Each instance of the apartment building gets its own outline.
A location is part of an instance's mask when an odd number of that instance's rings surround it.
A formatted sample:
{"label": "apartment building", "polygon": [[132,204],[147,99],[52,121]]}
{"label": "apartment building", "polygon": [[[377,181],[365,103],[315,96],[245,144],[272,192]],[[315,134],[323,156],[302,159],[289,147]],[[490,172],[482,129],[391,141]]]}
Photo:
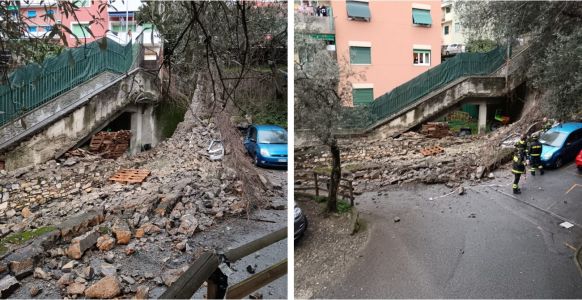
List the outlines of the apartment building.
{"label": "apartment building", "polygon": [[[57,0],[32,0],[28,1],[20,1],[19,12],[29,27],[24,37],[42,37],[52,30],[54,23],[66,25],[73,34],[65,33],[66,39],[69,47],[75,47],[81,44],[88,43],[105,36],[106,32],[109,28],[109,19],[107,14],[107,10],[101,10],[101,5],[107,4],[107,0],[73,0],[78,8],[74,16],[62,14],[57,7]],[[47,14],[53,14],[54,21],[50,18],[46,17]],[[89,31],[93,34],[92,36]]]}
{"label": "apartment building", "polygon": [[441,5],[441,11],[442,17],[441,21],[442,35],[442,42],[443,48],[450,45],[465,45],[467,41],[463,33],[463,28],[457,15],[455,10],[456,6],[455,1],[444,1]]}
{"label": "apartment building", "polygon": [[353,72],[360,74],[362,78],[345,78],[346,74],[342,74],[342,84],[348,84],[348,79],[352,87],[352,99],[346,99],[347,104],[362,105],[370,102],[398,86],[441,63],[441,7],[440,3],[432,1],[380,1],[348,0],[346,1],[331,1],[331,10],[333,14],[335,46],[339,64],[348,64]]}

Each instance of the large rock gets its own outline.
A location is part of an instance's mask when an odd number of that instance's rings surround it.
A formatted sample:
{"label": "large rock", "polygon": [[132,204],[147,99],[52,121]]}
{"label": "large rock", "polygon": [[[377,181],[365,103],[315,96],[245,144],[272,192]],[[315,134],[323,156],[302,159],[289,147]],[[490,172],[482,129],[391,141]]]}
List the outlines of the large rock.
{"label": "large rock", "polygon": [[127,223],[123,220],[118,220],[114,226],[113,225],[112,231],[115,235],[118,244],[122,244],[123,245],[128,244],[131,239],[132,234]]}
{"label": "large rock", "polygon": [[2,298],[6,298],[20,286],[20,283],[15,277],[8,275],[0,279],[0,295]]}
{"label": "large rock", "polygon": [[70,295],[82,295],[84,292],[86,287],[85,284],[77,282],[74,282],[67,287],[67,294]]}
{"label": "large rock", "polygon": [[98,299],[113,298],[121,293],[121,286],[119,282],[115,276],[108,276],[103,278],[85,290],[85,296],[89,298],[100,298]]}
{"label": "large rock", "polygon": [[81,236],[77,237],[72,240],[70,245],[67,251],[68,256],[73,259],[80,259],[85,251],[91,248],[96,244],[100,234],[96,231],[91,231]]}
{"label": "large rock", "polygon": [[50,280],[51,278],[52,277],[41,268],[38,267],[34,269],[33,277],[35,278],[39,278],[45,280]]}
{"label": "large rock", "polygon": [[134,299],[149,299],[149,287],[142,285],[141,285],[137,287],[136,295],[135,293]]}
{"label": "large rock", "polygon": [[186,214],[180,218],[181,223],[178,229],[178,232],[187,236],[191,236],[196,230],[198,226],[198,221],[194,216],[190,214]]}
{"label": "large rock", "polygon": [[102,235],[104,236],[100,236],[97,240],[97,247],[102,251],[108,251],[112,249],[115,245],[116,242],[114,238],[108,235]]}
{"label": "large rock", "polygon": [[73,239],[73,237],[88,231],[92,227],[99,224],[104,221],[104,215],[102,209],[93,210],[93,209],[78,215],[72,217],[63,222],[57,226],[60,231],[62,237],[64,241],[69,241]]}
{"label": "large rock", "polygon": [[25,247],[19,249],[5,258],[5,261],[8,262],[10,271],[17,279],[21,279],[32,274],[36,263],[39,257],[44,253],[44,249],[40,244],[42,240],[37,240],[29,245]]}

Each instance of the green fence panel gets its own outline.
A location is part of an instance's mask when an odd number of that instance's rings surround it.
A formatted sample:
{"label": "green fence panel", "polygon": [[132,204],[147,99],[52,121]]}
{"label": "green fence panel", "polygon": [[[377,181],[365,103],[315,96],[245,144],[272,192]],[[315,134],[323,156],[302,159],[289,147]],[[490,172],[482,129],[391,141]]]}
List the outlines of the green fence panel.
{"label": "green fence panel", "polygon": [[429,93],[455,80],[466,76],[489,75],[501,66],[505,61],[505,49],[500,47],[486,53],[461,53],[433,68],[432,68],[407,82],[395,88],[391,91],[379,97],[367,105],[358,107],[358,110],[348,107],[343,108],[340,124],[340,129],[365,129],[377,122],[393,115],[410,105]]}
{"label": "green fence panel", "polygon": [[76,48],[65,49],[62,53],[57,56],[45,59],[42,64],[29,64],[18,69],[8,75],[8,83],[0,86],[0,126],[5,124],[34,109],[48,102],[67,91],[93,78],[103,72],[108,71],[121,74],[127,72],[137,59],[141,45],[139,36],[138,41],[134,44],[121,45],[110,39],[105,38]]}

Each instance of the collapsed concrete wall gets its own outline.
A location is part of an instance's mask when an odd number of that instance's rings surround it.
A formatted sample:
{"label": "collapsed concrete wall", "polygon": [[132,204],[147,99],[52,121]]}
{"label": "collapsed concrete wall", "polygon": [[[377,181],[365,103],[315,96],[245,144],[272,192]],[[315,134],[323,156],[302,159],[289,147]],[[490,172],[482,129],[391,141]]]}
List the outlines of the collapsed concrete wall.
{"label": "collapsed concrete wall", "polygon": [[[98,131],[126,110],[133,112],[131,121],[132,127],[132,138],[131,153],[137,153],[143,144],[151,144],[155,146],[156,140],[154,119],[152,105],[158,98],[158,92],[154,81],[155,77],[144,72],[137,72],[134,76],[130,76],[120,81],[92,97],[83,105],[64,115],[58,120],[36,132],[27,140],[21,142],[15,147],[4,154],[5,168],[11,170],[44,162],[57,157]],[[136,101],[138,96],[140,103],[131,105]]]}

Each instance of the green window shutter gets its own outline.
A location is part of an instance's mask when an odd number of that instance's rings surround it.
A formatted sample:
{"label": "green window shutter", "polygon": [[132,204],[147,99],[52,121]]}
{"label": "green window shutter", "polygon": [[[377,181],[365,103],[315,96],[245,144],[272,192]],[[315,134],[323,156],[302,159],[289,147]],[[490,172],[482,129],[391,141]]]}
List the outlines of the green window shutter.
{"label": "green window shutter", "polygon": [[120,25],[112,25],[112,27],[111,31],[115,32],[119,32],[123,31],[122,28],[122,26]]}
{"label": "green window shutter", "polygon": [[361,47],[351,46],[350,49],[350,63],[353,64],[371,64],[371,47]]}
{"label": "green window shutter", "polygon": [[369,20],[371,17],[371,15],[369,7],[369,3],[365,2],[353,1],[346,1],[346,5],[348,17],[355,18],[363,18]]}
{"label": "green window shutter", "polygon": [[447,35],[449,34],[449,26],[444,26],[444,34]]}
{"label": "green window shutter", "polygon": [[430,14],[430,10],[418,9],[413,8],[412,11],[413,24],[424,25],[431,25],[432,23],[432,19]]}
{"label": "green window shutter", "polygon": [[362,88],[356,89],[355,87],[352,91],[353,100],[353,104],[354,106],[365,105],[372,102],[374,100],[373,95],[373,88]]}

